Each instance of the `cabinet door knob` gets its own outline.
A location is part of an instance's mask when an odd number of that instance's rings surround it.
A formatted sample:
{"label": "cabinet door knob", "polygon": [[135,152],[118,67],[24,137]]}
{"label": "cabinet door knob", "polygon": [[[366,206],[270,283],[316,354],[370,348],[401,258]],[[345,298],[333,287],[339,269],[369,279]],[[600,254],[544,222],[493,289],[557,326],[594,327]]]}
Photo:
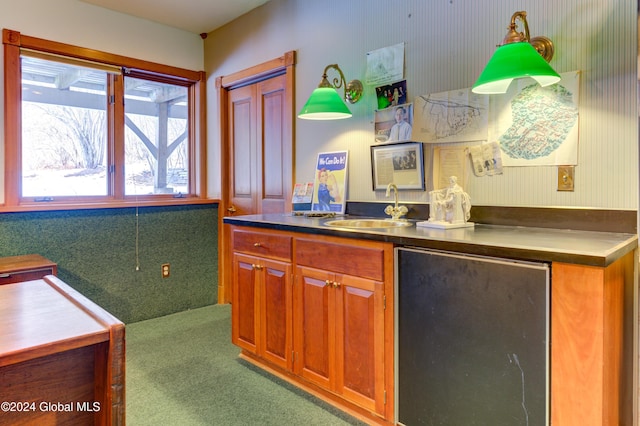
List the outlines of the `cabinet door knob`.
{"label": "cabinet door knob", "polygon": [[229,213],[235,213],[237,211],[235,207],[233,205],[227,208],[227,209]]}
{"label": "cabinet door knob", "polygon": [[253,244],[255,248],[256,247],[260,247],[263,245],[259,242],[257,242]]}
{"label": "cabinet door knob", "polygon": [[262,270],[263,268],[263,266],[256,264],[252,264],[252,268],[256,270]]}
{"label": "cabinet door knob", "polygon": [[332,284],[330,280],[326,280],[325,282],[325,286],[331,286],[331,284]]}
{"label": "cabinet door knob", "polygon": [[338,288],[342,285],[339,283],[334,281],[333,283],[333,287],[336,288]]}

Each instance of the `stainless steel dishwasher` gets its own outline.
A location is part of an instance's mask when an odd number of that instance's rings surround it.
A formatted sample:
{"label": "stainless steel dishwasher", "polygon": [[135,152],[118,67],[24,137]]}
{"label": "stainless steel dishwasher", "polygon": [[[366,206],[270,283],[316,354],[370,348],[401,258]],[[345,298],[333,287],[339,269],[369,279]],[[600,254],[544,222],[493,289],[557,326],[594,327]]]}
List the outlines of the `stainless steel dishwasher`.
{"label": "stainless steel dishwasher", "polygon": [[550,265],[411,248],[397,248],[395,253],[396,273],[396,419],[399,424],[410,426],[419,425],[484,426],[549,425],[549,317]]}

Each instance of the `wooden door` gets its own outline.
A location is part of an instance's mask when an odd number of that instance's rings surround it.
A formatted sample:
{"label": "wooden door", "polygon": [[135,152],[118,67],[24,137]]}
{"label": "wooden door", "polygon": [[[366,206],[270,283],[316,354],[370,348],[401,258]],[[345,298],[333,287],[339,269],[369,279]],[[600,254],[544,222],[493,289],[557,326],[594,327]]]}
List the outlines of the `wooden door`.
{"label": "wooden door", "polygon": [[230,207],[233,206],[230,213],[236,215],[251,214],[256,212],[256,196],[257,190],[256,186],[257,176],[257,133],[256,128],[257,124],[256,115],[256,88],[254,84],[229,91],[228,107],[229,115],[229,162],[230,174],[229,185]]}
{"label": "wooden door", "polygon": [[230,200],[234,215],[284,212],[288,197],[291,191],[291,183],[288,179],[292,166],[283,132],[286,97],[286,79],[283,74],[257,83],[231,90],[229,94],[229,131],[230,173],[229,188]]}
{"label": "wooden door", "polygon": [[285,139],[286,101],[286,76],[280,75],[256,84],[257,136],[256,156],[258,162],[256,166],[257,176],[255,196],[258,204],[254,213],[283,213],[289,207],[289,211],[293,185],[291,175],[293,166],[289,147]]}
{"label": "wooden door", "polygon": [[231,253],[229,227],[223,224],[224,217],[228,215],[271,213],[284,212],[290,207],[293,184],[294,153],[293,142],[293,130],[294,74],[295,54],[292,50],[279,58],[233,74],[215,79],[219,97],[221,132],[221,199],[219,211],[219,258],[218,303],[227,303],[231,301]]}

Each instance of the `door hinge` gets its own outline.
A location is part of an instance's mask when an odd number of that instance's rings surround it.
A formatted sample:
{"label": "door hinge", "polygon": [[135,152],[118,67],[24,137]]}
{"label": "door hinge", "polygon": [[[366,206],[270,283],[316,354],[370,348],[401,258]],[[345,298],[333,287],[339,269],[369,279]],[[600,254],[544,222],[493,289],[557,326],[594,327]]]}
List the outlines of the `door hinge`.
{"label": "door hinge", "polygon": [[387,392],[385,389],[383,392],[383,404],[386,405],[387,403]]}
{"label": "door hinge", "polygon": [[292,356],[292,365],[295,364],[295,351],[292,351],[291,358]]}
{"label": "door hinge", "polygon": [[383,298],[383,309],[386,310],[386,295],[384,295]]}
{"label": "door hinge", "polygon": [[109,95],[108,103],[111,105],[115,104],[115,96],[113,95]]}

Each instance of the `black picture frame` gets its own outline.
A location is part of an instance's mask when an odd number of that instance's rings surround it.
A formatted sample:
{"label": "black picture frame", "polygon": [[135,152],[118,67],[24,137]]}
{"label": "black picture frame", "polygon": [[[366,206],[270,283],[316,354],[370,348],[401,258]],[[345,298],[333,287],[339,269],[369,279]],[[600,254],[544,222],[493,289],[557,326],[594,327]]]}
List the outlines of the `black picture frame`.
{"label": "black picture frame", "polygon": [[423,144],[420,142],[402,142],[393,144],[377,145],[371,146],[371,159],[373,191],[386,190],[389,183],[393,183],[397,186],[398,190],[425,190]]}

